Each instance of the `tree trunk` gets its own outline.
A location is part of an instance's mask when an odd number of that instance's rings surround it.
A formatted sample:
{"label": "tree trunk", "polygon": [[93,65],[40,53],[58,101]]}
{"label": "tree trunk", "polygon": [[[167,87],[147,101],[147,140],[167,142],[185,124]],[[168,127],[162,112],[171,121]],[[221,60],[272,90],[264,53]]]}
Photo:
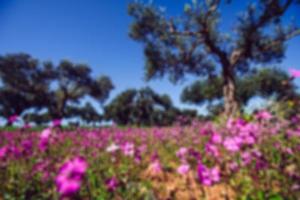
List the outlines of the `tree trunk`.
{"label": "tree trunk", "polygon": [[235,78],[234,71],[229,67],[224,67],[223,70],[223,87],[224,105],[224,113],[226,117],[233,117],[237,116],[239,109],[238,100],[237,102],[236,95],[236,91]]}

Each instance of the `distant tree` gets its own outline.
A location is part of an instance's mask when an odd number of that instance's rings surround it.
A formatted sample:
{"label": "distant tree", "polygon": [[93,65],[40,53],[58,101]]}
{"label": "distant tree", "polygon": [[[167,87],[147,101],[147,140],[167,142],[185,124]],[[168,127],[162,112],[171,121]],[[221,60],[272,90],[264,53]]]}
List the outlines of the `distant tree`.
{"label": "distant tree", "polygon": [[132,123],[133,120],[130,118],[132,118],[133,108],[132,101],[133,103],[137,92],[135,89],[130,89],[123,92],[114,98],[108,105],[104,107],[105,113],[105,118],[108,120],[112,120],[116,123],[118,124],[125,125]]}
{"label": "distant tree", "polygon": [[286,26],[283,17],[291,6],[299,4],[299,0],[262,0],[256,1],[248,6],[246,10],[237,18],[236,27],[230,32],[226,33],[218,27],[221,18],[220,9],[221,0],[203,0],[201,1],[194,1],[190,4],[186,4],[183,15],[178,17],[167,17],[164,11],[148,4],[136,3],[129,4],[129,13],[134,19],[131,29],[130,35],[133,39],[144,43],[144,51],[146,58],[146,79],[152,79],[169,73],[171,81],[175,82],[181,79],[187,73],[205,77],[210,81],[210,77],[218,75],[222,78],[222,95],[224,99],[224,109],[227,116],[235,115],[239,109],[239,106],[237,97],[236,78],[248,73],[256,66],[280,60],[284,57],[286,41],[300,34],[300,29],[291,23]]}
{"label": "distant tree", "polygon": [[25,113],[23,117],[23,119],[25,122],[26,123],[34,122],[35,123],[39,126],[42,125],[46,125],[50,120],[51,122],[51,117],[50,117],[48,112],[39,113],[35,112],[28,112],[30,113]]}
{"label": "distant tree", "polygon": [[[91,69],[86,65],[73,63],[65,60],[60,62],[58,66],[54,66],[51,62],[40,63],[37,59],[32,58],[29,54],[9,54],[5,56],[0,56],[0,115],[6,118],[13,115],[22,115],[27,110],[32,109],[24,115],[24,121],[32,120],[39,124],[45,123],[47,121],[57,118],[69,117],[70,115],[74,116],[74,113],[70,114],[71,107],[79,104],[84,97],[88,96],[102,103],[109,97],[109,93],[114,87],[109,77],[105,76],[94,78],[91,73]],[[78,117],[84,117],[84,120],[91,120],[92,115],[94,120],[99,119],[98,115],[88,103],[85,107],[81,108],[80,113],[78,110]],[[45,111],[41,115],[41,110]],[[85,110],[88,114],[81,110]]]}
{"label": "distant tree", "polygon": [[102,104],[106,101],[109,96],[110,92],[114,89],[114,86],[111,80],[108,76],[101,76],[91,82],[90,89],[90,93],[89,91],[90,96],[94,98],[94,99],[98,101]]}
{"label": "distant tree", "polygon": [[103,76],[95,80],[91,74],[91,70],[88,65],[79,64],[75,64],[69,61],[64,60],[54,69],[55,75],[54,89],[50,90],[49,95],[49,99],[48,112],[52,118],[62,118],[68,115],[67,111],[69,106],[72,104],[78,104],[85,96],[89,96],[93,97],[101,102],[105,101],[107,99],[110,92],[114,87],[109,77]]}
{"label": "distant tree", "polygon": [[83,106],[68,106],[67,111],[67,116],[71,118],[72,117],[80,117],[80,119],[88,125],[90,125],[92,122],[95,126],[95,123],[100,122],[101,122],[103,117],[100,115],[92,105],[92,104],[88,102]]}
{"label": "distant tree", "polygon": [[42,64],[37,60],[32,58],[30,55],[21,53],[19,54],[9,54],[5,56],[0,56],[0,78],[1,82],[0,87],[0,112],[2,116],[6,118],[12,115],[21,115],[26,109],[31,108],[38,110],[45,106],[47,102],[47,93],[49,89],[49,86],[54,77],[52,70],[52,65],[48,63]]}
{"label": "distant tree", "polygon": [[170,98],[166,95],[161,95],[157,94],[150,88],[146,87],[141,89],[142,90],[129,89],[123,92],[117,96],[104,108],[105,114],[106,119],[112,120],[118,124],[123,125],[137,125],[141,126],[160,125],[169,125],[173,123],[176,119],[177,115],[179,111],[174,107]]}
{"label": "distant tree", "polygon": [[[277,68],[265,68],[252,73],[242,77],[236,79],[237,87],[236,85],[237,95],[236,97],[239,104],[245,106],[252,97],[257,96],[264,97],[262,98],[274,97],[278,100],[293,98],[296,94],[296,88],[289,76],[286,72]],[[209,103],[209,110],[213,113],[220,113],[222,103],[220,103],[222,100],[222,84],[223,82],[222,77],[217,77],[207,80],[200,80],[193,83],[185,88],[184,89],[181,95],[181,100],[186,103],[201,105],[205,103]],[[212,103],[219,102],[217,105]]]}

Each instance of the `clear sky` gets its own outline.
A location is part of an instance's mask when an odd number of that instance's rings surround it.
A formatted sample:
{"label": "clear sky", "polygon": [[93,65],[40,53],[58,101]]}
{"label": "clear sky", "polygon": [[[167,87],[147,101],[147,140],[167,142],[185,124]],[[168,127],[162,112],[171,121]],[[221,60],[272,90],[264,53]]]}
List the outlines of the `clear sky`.
{"label": "clear sky", "polygon": [[[62,59],[69,59],[74,62],[88,64],[93,70],[95,76],[102,74],[110,76],[116,88],[112,93],[110,99],[122,91],[128,88],[137,88],[149,86],[159,93],[166,93],[171,96],[175,105],[181,107],[188,107],[180,102],[180,93],[183,87],[197,78],[195,77],[190,77],[184,82],[177,85],[172,85],[167,78],[160,80],[155,80],[147,83],[143,81],[144,65],[143,49],[141,44],[137,43],[129,38],[128,33],[131,20],[127,13],[127,6],[130,0],[0,0],[0,54],[25,52],[43,61],[50,60],[57,64]],[[280,64],[284,68],[300,68],[300,37],[290,41],[288,47],[285,60]],[[246,1],[234,1],[232,5],[222,8],[223,15],[222,22],[224,22],[224,30],[229,30],[233,27],[234,19],[241,7],[245,7],[245,4],[238,4]],[[153,3],[165,7],[168,14],[179,14],[183,9],[184,3],[190,1],[186,0],[154,0]],[[290,14],[299,19],[299,7],[290,9]]]}

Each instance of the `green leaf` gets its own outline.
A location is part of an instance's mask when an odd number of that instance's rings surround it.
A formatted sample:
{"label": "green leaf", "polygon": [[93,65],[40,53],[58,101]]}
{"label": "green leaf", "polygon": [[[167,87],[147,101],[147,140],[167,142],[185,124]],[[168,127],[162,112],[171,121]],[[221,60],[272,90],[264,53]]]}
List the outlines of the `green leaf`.
{"label": "green leaf", "polygon": [[277,194],[270,196],[271,197],[267,199],[269,200],[284,200],[284,199],[281,195]]}

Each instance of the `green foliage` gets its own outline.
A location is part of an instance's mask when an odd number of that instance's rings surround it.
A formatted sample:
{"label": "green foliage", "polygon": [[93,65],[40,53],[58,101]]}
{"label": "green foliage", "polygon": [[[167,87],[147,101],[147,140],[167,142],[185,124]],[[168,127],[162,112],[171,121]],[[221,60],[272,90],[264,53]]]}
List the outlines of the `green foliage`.
{"label": "green foliage", "polygon": [[50,83],[53,77],[52,69],[53,69],[52,65],[48,63],[41,65],[38,60],[34,59],[27,54],[9,54],[6,56],[0,56],[0,78],[1,82],[0,91],[0,104],[1,116],[8,117],[15,114],[19,115],[25,110],[29,108],[34,108],[38,109],[44,106],[47,101],[47,92],[49,88]]}
{"label": "green foliage", "polygon": [[206,84],[198,82],[199,87],[204,91],[198,93],[200,99],[209,99],[224,95],[224,103],[227,114],[234,114],[239,100],[243,101],[248,99],[235,99],[239,96],[236,87],[239,83],[235,79],[241,75],[248,74],[252,71],[253,67],[275,62],[279,62],[284,57],[286,41],[300,34],[300,29],[293,23],[286,24],[281,20],[291,6],[298,6],[296,0],[287,0],[283,1],[277,0],[261,1],[248,5],[247,9],[241,13],[234,24],[234,27],[230,27],[231,32],[225,33],[220,28],[221,15],[220,8],[221,0],[215,0],[203,1],[194,1],[190,4],[186,4],[182,15],[176,16],[167,16],[165,12],[150,4],[146,4],[139,2],[131,3],[128,8],[128,14],[134,18],[134,20],[131,26],[130,36],[135,40],[143,43],[146,60],[145,68],[147,80],[168,75],[171,81],[175,82],[183,78],[186,74],[190,74],[202,77],[207,81],[217,76],[223,81],[221,85],[218,79],[213,79],[213,85],[225,88],[220,92],[212,89],[212,86],[202,86]]}
{"label": "green foliage", "polygon": [[[245,106],[250,99],[255,96],[258,96],[266,98],[271,97],[276,97],[275,100],[290,99],[296,96],[296,86],[294,85],[286,72],[277,68],[264,68],[250,74],[237,78],[236,82],[237,86],[237,99],[241,105]],[[215,101],[221,102],[222,98],[222,82],[223,82],[221,77],[215,77],[213,78],[205,79],[197,81],[186,87],[183,91],[181,95],[181,101],[188,103],[197,104],[210,103],[209,110],[213,113],[218,113],[221,108],[221,104],[215,105],[211,104]]]}
{"label": "green foliage", "polygon": [[[89,66],[82,64],[75,64],[66,60],[61,61],[56,67],[50,62],[46,62],[42,64],[37,60],[26,54],[11,54],[0,57],[0,76],[1,80],[0,91],[0,106],[1,116],[7,118],[13,115],[23,115],[25,121],[29,122],[33,121],[38,124],[42,124],[56,118],[80,117],[88,123],[94,121],[98,121],[102,119],[94,108],[89,103],[82,107],[77,104],[85,97],[89,96],[102,103],[109,97],[109,93],[114,87],[109,77],[105,76],[101,76],[97,78],[92,77],[91,70]],[[26,112],[30,109],[33,112]]]}
{"label": "green foliage", "polygon": [[123,92],[114,98],[105,108],[105,114],[107,119],[111,119],[116,123],[122,125],[137,125],[141,126],[162,125],[171,125],[176,119],[180,115],[193,117],[197,116],[195,112],[186,110],[182,112],[173,106],[171,99],[166,95],[161,95],[157,94],[151,89],[147,87],[140,90],[130,89]]}

